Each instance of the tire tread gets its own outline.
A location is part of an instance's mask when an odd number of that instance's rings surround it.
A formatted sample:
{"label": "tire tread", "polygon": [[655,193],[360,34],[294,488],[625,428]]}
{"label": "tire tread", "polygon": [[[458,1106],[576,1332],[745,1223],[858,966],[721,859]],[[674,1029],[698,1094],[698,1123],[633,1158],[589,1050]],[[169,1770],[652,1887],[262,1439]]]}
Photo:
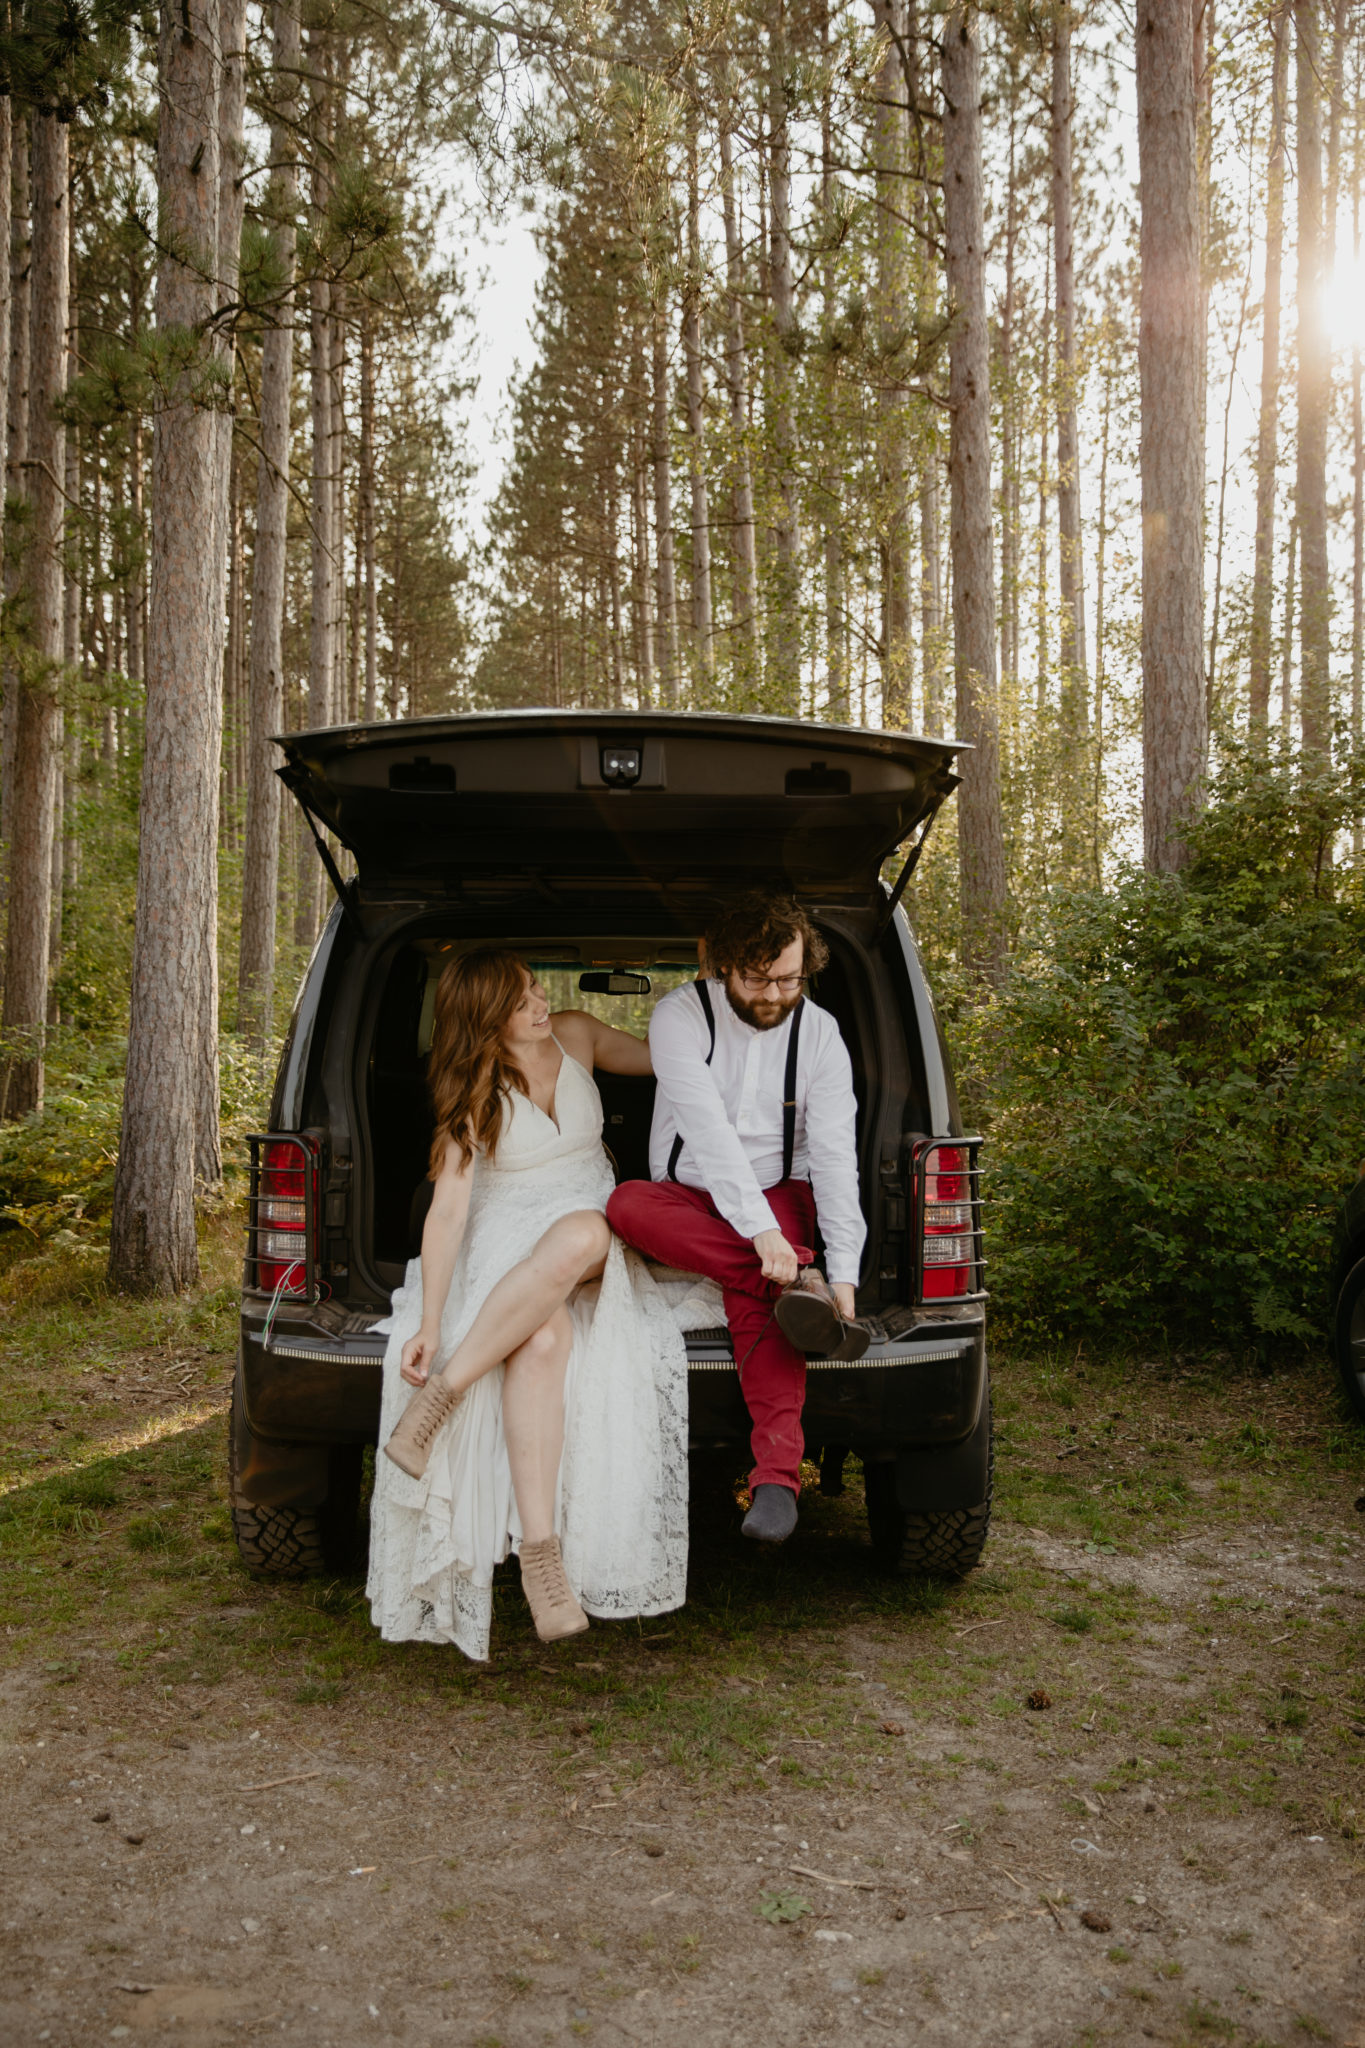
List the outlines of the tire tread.
{"label": "tire tread", "polygon": [[339,1546],[329,1539],[326,1502],[319,1508],[280,1507],[266,1508],[246,1500],[239,1487],[236,1403],[238,1396],[234,1388],[234,1412],[230,1420],[228,1468],[229,1502],[237,1550],[243,1564],[251,1576],[264,1579],[300,1578],[325,1573],[332,1561],[328,1553]]}

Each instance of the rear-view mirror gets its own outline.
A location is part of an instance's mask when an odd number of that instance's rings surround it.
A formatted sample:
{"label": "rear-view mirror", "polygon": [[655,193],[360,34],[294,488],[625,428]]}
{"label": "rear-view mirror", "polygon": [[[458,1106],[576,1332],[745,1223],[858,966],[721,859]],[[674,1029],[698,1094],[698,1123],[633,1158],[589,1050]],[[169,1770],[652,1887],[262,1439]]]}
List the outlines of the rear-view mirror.
{"label": "rear-view mirror", "polygon": [[595,970],[581,973],[577,984],[580,992],[619,995],[648,995],[651,991],[651,982],[646,974]]}

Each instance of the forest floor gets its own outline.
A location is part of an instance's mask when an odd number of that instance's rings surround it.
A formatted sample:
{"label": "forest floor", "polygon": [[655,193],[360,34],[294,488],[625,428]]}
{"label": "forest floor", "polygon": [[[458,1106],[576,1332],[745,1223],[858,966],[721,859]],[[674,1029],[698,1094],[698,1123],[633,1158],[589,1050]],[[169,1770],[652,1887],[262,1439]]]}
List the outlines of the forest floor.
{"label": "forest floor", "polygon": [[873,1571],[854,1471],[842,1498],[805,1497],[799,1534],[775,1555],[752,1551],[722,1493],[694,1502],[691,1596],[684,1612],[642,1625],[603,1625],[553,1651],[536,1643],[513,1576],[498,1592],[493,1662],[380,1644],[368,1626],[360,1576],[294,1585],[253,1584],[236,1563],[224,1494],[225,1410],[232,1359],[232,1221],[209,1228],[206,1286],[189,1302],[131,1305],[104,1298],[96,1255],[73,1244],[12,1264],[0,1279],[0,1813],[3,1823],[0,2037],[9,2045],[263,2040],[520,2048],[556,2040],[807,2043],[833,2034],[940,2044],[1365,2043],[1365,1657],[1365,1520],[1354,1511],[1365,1451],[1320,1363],[1266,1376],[1223,1360],[1092,1361],[1012,1352],[997,1359],[998,1513],[985,1565],[961,1586],[891,1581]]}

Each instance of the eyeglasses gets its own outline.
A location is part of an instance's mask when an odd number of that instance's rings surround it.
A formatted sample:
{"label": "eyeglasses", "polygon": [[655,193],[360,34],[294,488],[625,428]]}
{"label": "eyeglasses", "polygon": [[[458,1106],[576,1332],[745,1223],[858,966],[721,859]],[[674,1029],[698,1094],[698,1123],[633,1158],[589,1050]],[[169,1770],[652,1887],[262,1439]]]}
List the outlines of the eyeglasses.
{"label": "eyeglasses", "polygon": [[745,992],[752,996],[760,996],[772,987],[785,997],[794,994],[800,990],[807,978],[804,974],[787,975],[781,977],[756,975],[742,972],[740,979]]}

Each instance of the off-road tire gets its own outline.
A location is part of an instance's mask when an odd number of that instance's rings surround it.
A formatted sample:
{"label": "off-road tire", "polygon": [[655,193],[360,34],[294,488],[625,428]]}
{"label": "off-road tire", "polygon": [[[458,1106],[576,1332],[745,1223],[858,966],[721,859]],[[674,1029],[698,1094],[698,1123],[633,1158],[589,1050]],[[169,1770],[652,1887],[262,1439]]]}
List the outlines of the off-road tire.
{"label": "off-road tire", "polygon": [[251,1576],[274,1579],[303,1577],[348,1569],[355,1561],[357,1547],[357,1523],[362,1455],[358,1447],[338,1446],[329,1454],[329,1490],[326,1499],[315,1507],[263,1507],[246,1500],[239,1489],[236,1414],[229,1427],[229,1485],[230,1507],[238,1554]]}
{"label": "off-road tire", "polygon": [[1347,1273],[1338,1296],[1333,1329],[1333,1350],[1344,1392],[1357,1420],[1365,1424],[1365,1385],[1361,1382],[1365,1369],[1365,1357],[1353,1353],[1352,1346],[1365,1338],[1365,1259],[1360,1259]]}
{"label": "off-road tire", "polygon": [[231,1511],[238,1553],[251,1575],[264,1578],[294,1578],[321,1574],[326,1568],[317,1510],[290,1508],[265,1509],[234,1499]]}
{"label": "off-road tire", "polygon": [[902,1508],[897,1497],[895,1463],[870,1463],[863,1469],[869,1531],[874,1551],[882,1567],[898,1576],[922,1575],[949,1578],[963,1578],[980,1563],[988,1537],[991,1512],[991,1494],[976,1506],[938,1511],[911,1512]]}

